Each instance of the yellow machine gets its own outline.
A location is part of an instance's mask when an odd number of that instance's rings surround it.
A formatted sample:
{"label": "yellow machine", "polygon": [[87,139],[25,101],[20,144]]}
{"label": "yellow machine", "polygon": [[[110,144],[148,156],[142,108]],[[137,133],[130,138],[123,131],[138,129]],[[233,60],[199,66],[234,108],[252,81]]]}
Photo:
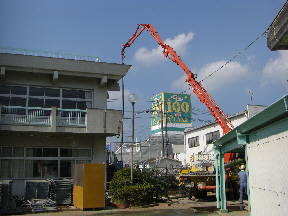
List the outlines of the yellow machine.
{"label": "yellow machine", "polygon": [[[196,197],[203,198],[207,196],[207,192],[215,192],[216,188],[216,177],[213,164],[214,162],[214,156],[207,154],[193,154],[190,158],[190,167],[186,169],[179,170],[178,178],[179,186],[186,188],[186,191],[189,191],[189,198],[193,195]],[[230,169],[228,166],[226,169],[225,181],[226,191],[228,196],[235,197],[235,194],[237,194],[237,185],[235,188],[235,184],[238,179],[237,173],[232,168],[236,166],[244,160],[239,159],[230,164]]]}
{"label": "yellow machine", "polygon": [[83,210],[85,209],[98,208],[105,208],[105,184],[104,186],[105,178],[105,168],[104,164],[77,164],[74,169],[73,174],[74,181],[73,190],[73,202],[74,206]]}
{"label": "yellow machine", "polygon": [[186,169],[183,169],[179,170],[178,178],[179,186],[186,188],[186,191],[189,191],[189,197],[190,199],[193,193],[195,197],[197,197],[202,198],[207,196],[207,192],[214,192],[216,188],[215,185],[215,176],[213,162],[213,155],[205,154],[193,154],[190,159],[190,167]]}

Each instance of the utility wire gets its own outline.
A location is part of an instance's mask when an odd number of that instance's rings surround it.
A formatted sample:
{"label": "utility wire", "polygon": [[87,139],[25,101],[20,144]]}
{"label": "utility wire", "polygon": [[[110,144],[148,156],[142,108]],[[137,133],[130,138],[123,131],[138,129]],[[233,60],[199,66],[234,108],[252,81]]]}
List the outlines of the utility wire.
{"label": "utility wire", "polygon": [[199,81],[200,83],[211,77],[213,75],[221,70],[226,66],[232,62],[239,57],[245,52],[255,43],[261,38],[267,34],[268,30],[265,30],[264,32],[259,35],[251,42],[245,47],[240,51],[233,56],[222,65],[211,73],[203,78],[203,79]]}
{"label": "utility wire", "polygon": [[[202,83],[220,71],[236,59],[240,57],[244,53],[254,44],[261,38],[266,36],[268,32],[269,28],[260,34],[252,41],[240,51],[238,52],[223,64],[215,70],[206,76],[201,80],[198,82]],[[190,90],[192,89],[192,88],[189,83],[189,86],[187,90],[184,90],[178,94],[190,93],[191,94]]]}

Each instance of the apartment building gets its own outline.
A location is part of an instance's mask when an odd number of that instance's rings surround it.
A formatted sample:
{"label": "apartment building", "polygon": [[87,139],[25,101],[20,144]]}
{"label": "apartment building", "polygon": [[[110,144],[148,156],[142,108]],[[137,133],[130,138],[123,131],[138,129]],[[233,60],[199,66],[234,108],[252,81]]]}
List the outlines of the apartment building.
{"label": "apartment building", "polygon": [[83,57],[79,58],[48,57],[31,54],[5,52],[0,54],[0,65],[1,69],[0,80],[0,179],[34,179],[71,177],[72,165],[80,163],[106,163],[106,137],[120,134],[122,117],[121,111],[107,109],[108,91],[119,91],[118,81],[129,71],[130,65],[100,62],[96,59]]}

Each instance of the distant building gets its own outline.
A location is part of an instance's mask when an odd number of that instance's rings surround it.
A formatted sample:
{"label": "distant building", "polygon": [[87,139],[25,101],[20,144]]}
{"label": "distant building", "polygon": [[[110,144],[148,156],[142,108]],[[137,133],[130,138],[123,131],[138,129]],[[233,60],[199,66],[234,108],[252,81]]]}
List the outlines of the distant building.
{"label": "distant building", "polygon": [[[184,165],[191,165],[191,160],[195,157],[192,155],[203,154],[209,154],[214,155],[213,146],[213,142],[223,136],[223,133],[221,128],[217,122],[212,122],[214,123],[209,123],[201,126],[185,130],[184,135],[184,154],[178,154],[178,158],[182,163]],[[241,124],[259,112],[266,108],[265,106],[253,105],[248,105],[246,111],[229,116],[229,119],[235,127]]]}
{"label": "distant building", "polygon": [[288,3],[286,0],[286,2],[273,21],[269,27],[267,37],[267,45],[271,51],[279,50],[287,50],[288,48]]}
{"label": "distant building", "polygon": [[[155,135],[155,134],[150,136],[145,140],[137,142],[135,147],[133,149],[133,161],[136,163],[142,163],[146,161],[151,160],[162,157],[162,151],[163,147],[162,136],[160,135]],[[179,134],[175,134],[173,135],[169,135],[167,140],[169,141],[167,143],[166,140],[167,136],[164,136],[164,146],[166,150],[166,154],[168,149],[168,156],[170,158],[174,158],[175,153],[172,152],[175,151],[175,146],[182,146],[182,150],[183,148],[183,136],[185,135]],[[122,153],[122,157],[124,165],[130,165],[131,161],[131,143],[125,143],[123,144]],[[122,148],[118,147],[115,152],[116,155],[118,160],[121,160],[121,149]],[[164,155],[164,157],[167,157],[167,155]]]}
{"label": "distant building", "polygon": [[170,158],[159,158],[157,159],[153,159],[145,161],[141,164],[140,168],[156,168],[163,171],[164,172],[166,172],[170,174],[178,174],[178,171],[181,166],[181,162],[178,160],[177,160]]}
{"label": "distant building", "polygon": [[119,91],[118,80],[125,76],[130,66],[122,64],[115,64],[96,61],[89,59],[80,58],[70,59],[22,54],[14,54],[2,52],[0,56],[1,78],[0,85],[0,179],[37,179],[71,177],[71,170],[74,164],[83,163],[106,163],[105,151],[106,137],[118,135],[121,130],[122,115],[121,111],[107,109],[107,103],[108,91]]}

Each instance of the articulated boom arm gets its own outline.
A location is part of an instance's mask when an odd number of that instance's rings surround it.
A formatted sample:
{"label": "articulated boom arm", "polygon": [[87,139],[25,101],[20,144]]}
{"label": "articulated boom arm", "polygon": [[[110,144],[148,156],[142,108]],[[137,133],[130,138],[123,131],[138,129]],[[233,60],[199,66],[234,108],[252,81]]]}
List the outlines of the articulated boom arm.
{"label": "articulated boom arm", "polygon": [[163,55],[168,58],[182,68],[186,74],[187,79],[186,80],[193,89],[193,91],[202,103],[206,105],[206,106],[219,124],[222,128],[224,135],[233,129],[233,125],[224,113],[200,83],[196,80],[194,75],[184,63],[173,48],[163,42],[160,37],[151,24],[138,24],[136,31],[128,41],[128,42],[123,45],[121,52],[122,60],[122,64],[125,57],[125,49],[133,44],[133,43],[144,30],[147,30],[154,38],[157,42],[163,49]]}

